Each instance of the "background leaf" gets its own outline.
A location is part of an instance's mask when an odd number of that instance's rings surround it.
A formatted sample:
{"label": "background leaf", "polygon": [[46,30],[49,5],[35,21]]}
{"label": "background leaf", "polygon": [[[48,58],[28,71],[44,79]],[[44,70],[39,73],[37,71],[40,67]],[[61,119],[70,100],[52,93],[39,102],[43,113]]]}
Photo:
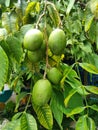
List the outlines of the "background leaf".
{"label": "background leaf", "polygon": [[12,57],[18,62],[21,62],[22,56],[23,54],[22,43],[18,40],[19,39],[13,36],[9,36],[11,37],[7,37],[6,41],[8,45],[11,52]]}
{"label": "background leaf", "polygon": [[90,108],[98,112],[98,106],[97,105],[88,106],[90,107]]}
{"label": "background leaf", "polygon": [[70,0],[66,11],[66,14],[69,14],[75,2],[75,0]]}
{"label": "background leaf", "polygon": [[94,86],[85,86],[86,89],[90,92],[94,94],[98,94],[98,87]]}
{"label": "background leaf", "polygon": [[74,130],[89,130],[89,128],[87,124],[87,117],[88,116],[84,115],[80,117],[76,123],[76,129]]}
{"label": "background leaf", "polygon": [[0,89],[2,89],[2,88],[5,83],[7,79],[8,71],[9,63],[8,58],[6,54],[0,45]]}
{"label": "background leaf", "polygon": [[2,130],[21,130],[20,125],[20,120],[15,120],[11,122],[8,122]]}
{"label": "background leaf", "polygon": [[88,127],[89,125],[89,130],[96,130],[96,128],[94,120],[92,118],[88,117],[87,119]]}
{"label": "background leaf", "polygon": [[98,70],[94,65],[87,63],[79,63],[80,67],[81,67],[88,72],[94,74],[98,74]]}
{"label": "background leaf", "polygon": [[78,107],[75,108],[67,114],[67,117],[69,117],[73,115],[78,114],[84,111],[85,107],[80,107],[82,106]]}

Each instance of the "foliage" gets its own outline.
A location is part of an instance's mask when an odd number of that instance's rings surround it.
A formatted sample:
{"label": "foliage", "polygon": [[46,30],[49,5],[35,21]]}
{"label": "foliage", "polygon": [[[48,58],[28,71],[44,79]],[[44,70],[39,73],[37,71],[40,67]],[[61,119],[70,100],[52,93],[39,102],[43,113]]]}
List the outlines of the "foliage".
{"label": "foliage", "polygon": [[[89,2],[86,0],[66,0],[68,1],[61,0],[57,1],[57,0],[50,1],[44,0],[5,0],[6,1],[1,0],[0,3],[0,67],[0,90],[2,90],[5,83],[9,84],[10,88],[17,94],[16,99],[15,108],[12,112],[15,114],[10,121],[2,130],[15,130],[13,129],[22,130],[29,130],[46,129],[50,130],[54,129],[55,124],[55,120],[59,130],[67,129],[64,125],[67,121],[65,120],[69,119],[73,120],[76,125],[74,129],[79,130],[95,130],[97,124],[93,117],[91,116],[90,111],[98,112],[98,104],[95,103],[91,104],[87,99],[92,95],[98,95],[98,87],[95,85],[88,84],[87,80],[88,80],[87,74],[92,76],[93,74],[98,75],[98,22],[98,4],[97,0],[92,0]],[[56,67],[60,72],[61,76],[60,81],[55,84],[55,76],[53,82],[50,81],[52,86],[52,90],[51,97],[47,103],[42,106],[38,106],[32,103],[32,92],[35,84],[38,80],[43,79],[48,79],[49,81],[47,74],[49,69]],[[37,52],[41,49],[41,58],[35,57],[38,58],[37,62],[32,62],[28,57],[28,52],[29,50],[24,48],[24,37],[27,31],[29,31],[32,27],[40,30],[43,35],[43,40],[42,38],[43,45],[38,48]],[[65,35],[64,44],[63,50],[57,55],[53,53],[48,45],[48,40],[51,33],[57,28],[61,29]],[[60,34],[57,38],[56,35],[51,38],[56,42],[59,41],[57,44],[61,47],[59,43],[62,39],[60,39]],[[30,54],[35,54],[34,49]],[[54,71],[53,70],[53,74],[56,75]],[[11,109],[5,109],[8,111]],[[94,8],[93,5],[93,1],[94,3]],[[57,48],[53,48],[54,50]]]}

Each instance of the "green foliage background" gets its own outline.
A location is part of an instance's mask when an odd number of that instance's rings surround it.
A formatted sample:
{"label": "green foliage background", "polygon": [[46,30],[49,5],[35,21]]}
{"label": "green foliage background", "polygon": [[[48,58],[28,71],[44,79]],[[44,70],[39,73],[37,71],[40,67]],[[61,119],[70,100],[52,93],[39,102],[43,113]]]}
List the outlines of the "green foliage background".
{"label": "green foliage background", "polygon": [[[98,124],[94,118],[91,115],[90,111],[94,111],[98,112],[98,104],[93,102],[92,105],[88,99],[92,95],[98,95],[98,87],[93,85],[88,84],[87,74],[94,75],[92,74],[98,75],[98,20],[97,15],[98,0],[92,0],[89,2],[86,0],[55,0],[51,1],[43,0],[1,0],[0,3],[0,90],[4,90],[3,89],[5,83],[9,84],[10,88],[17,94],[15,106],[14,115],[10,121],[2,130],[33,130],[42,129],[55,130],[71,129],[70,124],[73,120],[76,125],[73,129],[78,130],[95,130]],[[25,33],[32,28],[39,28],[43,32],[45,41],[46,43],[50,34],[55,28],[61,28],[65,32],[66,38],[66,46],[62,55],[58,56],[52,54],[52,53],[49,49],[41,61],[35,64],[32,63],[27,59],[26,54],[27,50],[23,49],[23,41]],[[48,58],[48,62],[51,67],[55,66],[60,70],[63,75],[63,77],[58,85],[53,85],[53,91],[52,96],[49,102],[42,107],[36,106],[32,104],[31,97],[32,90],[34,85],[37,80],[43,78],[47,65],[47,56]],[[21,105],[21,100],[28,96],[24,109],[20,111]],[[30,92],[22,92],[23,87],[29,87]],[[94,9],[95,7],[94,13],[91,9],[91,5],[94,1]],[[69,126],[65,125],[69,118]],[[82,78],[80,72],[82,69]]]}

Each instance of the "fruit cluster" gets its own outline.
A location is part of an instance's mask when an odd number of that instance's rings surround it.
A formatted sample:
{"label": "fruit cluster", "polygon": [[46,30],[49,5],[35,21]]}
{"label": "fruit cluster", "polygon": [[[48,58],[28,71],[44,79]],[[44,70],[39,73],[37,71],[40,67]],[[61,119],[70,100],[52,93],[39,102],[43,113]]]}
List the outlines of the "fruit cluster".
{"label": "fruit cluster", "polygon": [[[41,106],[45,104],[50,100],[52,92],[52,84],[55,85],[59,84],[61,79],[62,79],[62,74],[59,70],[59,69],[55,67],[51,67],[53,68],[47,69],[47,79],[39,79],[35,84],[33,87],[32,96],[32,100],[35,105]],[[46,46],[44,42],[44,37],[42,32],[38,29],[31,29],[25,34],[24,39],[24,41],[23,45],[26,50],[27,48],[27,56],[29,60],[33,63],[39,62],[43,57],[46,51]],[[61,55],[63,52],[66,46],[66,40],[64,31],[61,29],[58,28],[54,30],[50,33],[50,35],[48,39],[48,45],[51,52],[55,55]]]}

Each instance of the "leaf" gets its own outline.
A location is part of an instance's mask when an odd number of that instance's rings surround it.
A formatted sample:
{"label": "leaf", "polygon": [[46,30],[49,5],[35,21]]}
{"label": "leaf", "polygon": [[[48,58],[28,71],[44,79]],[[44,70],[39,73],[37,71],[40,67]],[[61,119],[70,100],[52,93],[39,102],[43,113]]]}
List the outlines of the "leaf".
{"label": "leaf", "polygon": [[8,36],[10,37],[7,37],[6,41],[8,45],[10,50],[12,51],[10,52],[13,57],[18,63],[21,62],[23,53],[22,45],[18,39],[19,38],[17,38],[13,36]]}
{"label": "leaf", "polygon": [[80,107],[82,106],[75,108],[71,111],[69,111],[71,112],[67,114],[67,117],[69,117],[73,115],[78,114],[84,111],[85,107]]}
{"label": "leaf", "polygon": [[21,116],[23,112],[19,112],[17,113],[12,117],[12,121],[15,120],[19,119]]}
{"label": "leaf", "polygon": [[5,28],[7,28],[5,29],[9,32],[7,33],[12,33],[18,30],[17,16],[15,12],[10,13],[6,12],[5,11],[2,15],[2,26]]}
{"label": "leaf", "polygon": [[20,31],[24,36],[25,34],[29,29],[33,28],[33,25],[31,24],[27,24],[23,26],[22,26],[20,30]]}
{"label": "leaf", "polygon": [[20,120],[13,120],[15,121],[8,122],[4,127],[2,130],[21,130],[20,125]]}
{"label": "leaf", "polygon": [[52,129],[53,125],[53,119],[52,112],[49,105],[47,104],[45,105],[41,107],[40,107],[33,105],[33,107],[37,115],[39,121],[41,125],[47,129]]}
{"label": "leaf", "polygon": [[95,41],[96,43],[97,38],[96,40],[97,36],[97,26],[95,21],[93,20],[91,25],[87,33],[88,33],[88,36],[91,42],[90,41],[90,45],[92,42],[92,45]]}
{"label": "leaf", "polygon": [[70,12],[75,2],[75,0],[70,0],[68,6],[66,10],[66,11],[67,16]]}
{"label": "leaf", "polygon": [[67,108],[68,104],[68,103],[70,99],[77,91],[76,89],[72,89],[69,93],[67,97],[65,98],[64,103]]}
{"label": "leaf", "polygon": [[98,74],[98,70],[94,65],[87,63],[79,63],[80,67],[81,67],[88,72],[94,74]]}
{"label": "leaf", "polygon": [[90,28],[94,18],[94,15],[93,15],[89,13],[89,14],[86,15],[85,26],[85,32],[87,32]]}
{"label": "leaf", "polygon": [[[69,112],[68,109],[65,108],[64,101],[64,93],[63,93],[59,91],[55,91],[57,90],[53,91],[52,96],[52,97],[51,101],[53,100],[55,100],[56,104],[56,106],[62,113],[67,114]],[[51,106],[51,102],[50,103]]]}
{"label": "leaf", "polygon": [[15,109],[16,111],[19,106],[20,102],[28,93],[26,92],[22,92],[18,95],[17,96],[16,101],[16,105]]}
{"label": "leaf", "polygon": [[0,28],[0,41],[6,38],[7,34],[7,30],[4,28]]}
{"label": "leaf", "polygon": [[88,127],[89,125],[89,130],[96,130],[96,128],[94,120],[92,118],[88,117],[87,119]]}
{"label": "leaf", "polygon": [[96,50],[98,50],[98,23],[96,23]]}
{"label": "leaf", "polygon": [[74,78],[69,78],[71,79],[66,80],[66,84],[67,83],[74,89],[76,89],[79,94],[84,95],[88,95],[89,94],[79,80],[78,80]]}
{"label": "leaf", "polygon": [[[54,117],[58,124],[61,130],[63,129],[61,125],[63,118],[63,111],[62,111],[58,101],[57,99],[59,99],[55,97],[57,97],[56,93],[54,93],[53,92],[52,97],[50,104],[51,109],[53,113]],[[61,96],[59,93],[58,97],[61,98]],[[61,100],[60,104],[62,105],[62,102],[61,104],[62,100]],[[65,109],[65,108],[66,107],[62,108]],[[58,115],[58,113],[59,113],[59,114]]]}
{"label": "leaf", "polygon": [[49,15],[53,22],[56,27],[60,27],[59,26],[61,23],[60,17],[58,12],[54,4],[50,2],[47,2],[48,4],[47,8],[49,12]]}
{"label": "leaf", "polygon": [[24,17],[23,18],[23,23],[25,24],[33,22],[32,21],[32,16],[33,18],[37,15],[35,14],[38,14],[40,10],[40,6],[39,2],[33,1],[31,3],[30,1],[26,8]]}
{"label": "leaf", "polygon": [[0,45],[0,88],[1,90],[4,85],[7,79],[8,71],[9,63],[8,58],[6,54]]}
{"label": "leaf", "polygon": [[27,113],[23,113],[22,117],[21,118],[21,130],[39,130],[37,128],[37,124],[35,119],[32,115]]}
{"label": "leaf", "polygon": [[94,86],[85,86],[86,89],[90,92],[96,94],[98,94],[98,87]]}
{"label": "leaf", "polygon": [[10,3],[10,0],[5,0],[5,3],[6,7],[9,7]]}
{"label": "leaf", "polygon": [[87,122],[87,117],[88,116],[84,115],[80,117],[76,123],[76,129],[74,130],[89,130],[89,128]]}
{"label": "leaf", "polygon": [[98,106],[97,105],[88,106],[90,107],[90,108],[98,112]]}

